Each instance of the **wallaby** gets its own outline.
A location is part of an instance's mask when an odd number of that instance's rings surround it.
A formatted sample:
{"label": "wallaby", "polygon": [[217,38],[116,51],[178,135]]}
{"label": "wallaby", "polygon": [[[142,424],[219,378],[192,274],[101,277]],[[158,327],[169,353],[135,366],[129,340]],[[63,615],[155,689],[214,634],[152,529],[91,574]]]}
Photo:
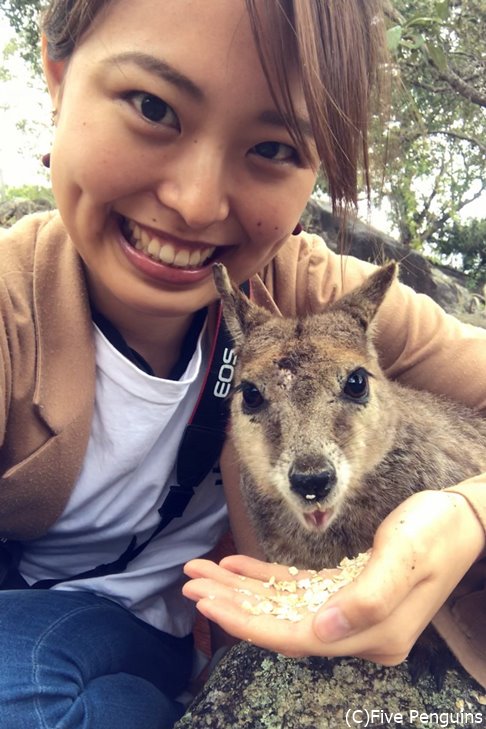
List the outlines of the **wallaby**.
{"label": "wallaby", "polygon": [[363,285],[335,302],[320,314],[298,319],[279,318],[254,304],[230,282],[222,264],[214,267],[215,282],[223,301],[225,319],[238,355],[231,407],[231,434],[240,460],[243,494],[267,559],[307,568],[335,567],[344,556],[351,557],[370,548],[377,528],[390,511],[414,492],[427,489],[441,489],[486,470],[486,418],[460,404],[426,392],[414,390],[387,379],[382,372],[372,340],[372,321],[396,274],[396,263],[379,268]]}
{"label": "wallaby", "polygon": [[405,387],[384,377],[372,339],[374,317],[397,273],[393,262],[377,270],[364,284],[330,305],[323,313],[298,319],[279,318],[254,304],[231,283],[223,265],[215,264],[214,279],[222,299],[225,322],[235,343],[237,361],[231,407],[231,436],[239,455],[242,493],[267,559],[309,570],[336,566],[344,556],[352,557],[370,548],[379,523],[400,503],[417,490],[444,488],[486,470],[486,420],[479,413],[439,396]]}

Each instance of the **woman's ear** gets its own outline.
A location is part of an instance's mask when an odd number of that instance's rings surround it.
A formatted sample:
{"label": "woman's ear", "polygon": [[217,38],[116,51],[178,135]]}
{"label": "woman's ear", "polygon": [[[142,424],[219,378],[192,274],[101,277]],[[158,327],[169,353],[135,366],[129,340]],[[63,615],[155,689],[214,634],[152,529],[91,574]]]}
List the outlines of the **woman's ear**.
{"label": "woman's ear", "polygon": [[41,53],[44,73],[52,103],[53,109],[58,109],[63,81],[67,63],[66,60],[56,61],[51,59],[48,52],[48,45],[46,36],[42,33],[41,42]]}

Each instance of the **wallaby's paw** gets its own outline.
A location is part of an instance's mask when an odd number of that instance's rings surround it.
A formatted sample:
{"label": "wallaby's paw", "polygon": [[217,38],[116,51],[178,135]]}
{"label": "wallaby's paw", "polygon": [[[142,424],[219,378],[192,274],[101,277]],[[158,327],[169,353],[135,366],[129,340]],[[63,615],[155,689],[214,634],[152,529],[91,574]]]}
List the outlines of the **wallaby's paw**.
{"label": "wallaby's paw", "polygon": [[437,690],[440,691],[443,687],[446,674],[448,670],[456,665],[456,661],[445,643],[435,631],[430,627],[421,635],[409,654],[407,661],[412,684],[416,685],[418,683],[427,676],[431,676],[434,681]]}

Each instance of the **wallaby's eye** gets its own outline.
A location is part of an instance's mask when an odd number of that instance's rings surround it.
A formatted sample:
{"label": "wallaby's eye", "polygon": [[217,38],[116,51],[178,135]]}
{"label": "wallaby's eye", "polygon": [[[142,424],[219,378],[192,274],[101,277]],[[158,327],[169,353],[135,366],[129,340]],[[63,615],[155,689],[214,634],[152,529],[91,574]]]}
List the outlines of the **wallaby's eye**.
{"label": "wallaby's eye", "polygon": [[347,397],[357,402],[363,403],[367,400],[369,392],[368,373],[363,368],[359,368],[349,375],[344,385],[343,392]]}
{"label": "wallaby's eye", "polygon": [[259,410],[264,403],[264,399],[258,388],[252,382],[243,382],[240,387],[242,394],[243,402],[246,410],[250,412],[255,412]]}

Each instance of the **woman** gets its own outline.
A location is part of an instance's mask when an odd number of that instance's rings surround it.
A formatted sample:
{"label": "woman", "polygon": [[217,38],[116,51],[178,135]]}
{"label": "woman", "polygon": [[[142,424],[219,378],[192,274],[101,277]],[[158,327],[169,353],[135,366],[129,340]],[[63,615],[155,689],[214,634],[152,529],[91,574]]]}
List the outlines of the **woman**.
{"label": "woman", "polygon": [[[345,269],[320,241],[298,233],[296,225],[322,165],[335,204],[356,202],[359,153],[365,148],[370,89],[383,43],[377,5],[368,1],[271,3],[218,0],[110,1],[52,0],[43,19],[43,60],[56,126],[50,161],[53,189],[59,212],[24,219],[4,237],[1,261],[3,392],[0,535],[21,547],[17,588],[0,592],[0,725],[12,727],[170,727],[183,710],[176,697],[188,682],[192,664],[192,606],[181,594],[184,562],[208,552],[226,529],[226,506],[218,472],[204,470],[193,496],[162,523],[158,514],[183,471],[201,456],[202,430],[180,464],[176,457],[217,343],[217,308],[210,264],[221,260],[238,283],[252,278],[255,295],[272,307],[272,297],[284,313],[318,306],[366,276],[368,267],[350,259]],[[391,374],[454,395],[477,407],[484,406],[485,385],[472,363],[484,363],[483,335],[448,318],[429,302],[396,285],[382,319],[380,344]],[[427,556],[429,592],[410,633],[440,604],[484,548],[484,529],[467,495],[441,494],[434,526],[415,527],[408,543],[427,546],[452,521],[465,530]],[[320,615],[295,650],[312,652],[347,620],[355,626],[356,599],[341,615]],[[376,625],[358,651],[382,659],[381,624],[386,618],[378,598],[361,620]],[[227,448],[220,469],[229,505],[237,501],[237,477]],[[412,586],[408,571],[397,570],[394,579],[396,593],[406,597]],[[452,552],[458,559],[451,578],[438,577]],[[244,517],[238,517],[232,530],[244,529]]]}

